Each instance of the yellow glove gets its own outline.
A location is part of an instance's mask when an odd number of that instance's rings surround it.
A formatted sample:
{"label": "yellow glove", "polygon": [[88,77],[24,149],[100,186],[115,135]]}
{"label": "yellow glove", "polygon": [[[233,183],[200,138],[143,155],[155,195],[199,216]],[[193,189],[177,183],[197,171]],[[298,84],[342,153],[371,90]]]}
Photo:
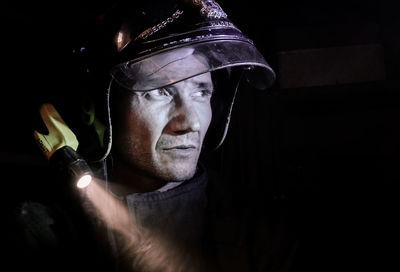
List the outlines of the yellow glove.
{"label": "yellow glove", "polygon": [[69,146],[76,151],[78,147],[78,141],[75,135],[72,131],[66,124],[52,104],[43,104],[40,108],[40,112],[42,119],[46,126],[50,134],[46,135],[42,134],[35,130],[34,133],[34,137],[37,143],[48,160],[52,156],[54,152],[61,148],[65,146]]}

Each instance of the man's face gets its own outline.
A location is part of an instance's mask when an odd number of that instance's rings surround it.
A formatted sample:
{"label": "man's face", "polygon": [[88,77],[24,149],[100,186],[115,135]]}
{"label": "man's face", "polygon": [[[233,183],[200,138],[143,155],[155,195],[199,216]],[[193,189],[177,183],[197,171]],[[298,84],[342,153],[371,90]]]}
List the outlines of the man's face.
{"label": "man's face", "polygon": [[[213,85],[210,73],[205,73],[166,87],[145,92],[124,91],[120,96],[116,119],[119,118],[117,127],[113,130],[114,148],[123,161],[135,170],[159,180],[170,181],[180,181],[190,179],[195,173],[203,141],[211,120],[212,115],[210,101],[213,90]],[[169,72],[177,72],[172,70]]]}

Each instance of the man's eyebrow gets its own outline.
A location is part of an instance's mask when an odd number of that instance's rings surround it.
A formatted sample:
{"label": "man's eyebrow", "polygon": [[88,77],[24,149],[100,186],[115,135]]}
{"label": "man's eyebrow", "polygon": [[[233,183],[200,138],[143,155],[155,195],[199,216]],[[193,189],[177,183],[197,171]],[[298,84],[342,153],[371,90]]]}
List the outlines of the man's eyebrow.
{"label": "man's eyebrow", "polygon": [[[214,90],[214,83],[211,81],[206,81],[199,79],[195,79],[191,78],[189,82],[189,83],[192,87],[206,89],[212,91]],[[165,88],[171,90],[176,90],[177,86],[176,88],[175,84],[170,85],[163,88]]]}
{"label": "man's eyebrow", "polygon": [[213,89],[214,87],[213,83],[211,82],[198,81],[194,81],[194,84],[198,87],[200,88]]}

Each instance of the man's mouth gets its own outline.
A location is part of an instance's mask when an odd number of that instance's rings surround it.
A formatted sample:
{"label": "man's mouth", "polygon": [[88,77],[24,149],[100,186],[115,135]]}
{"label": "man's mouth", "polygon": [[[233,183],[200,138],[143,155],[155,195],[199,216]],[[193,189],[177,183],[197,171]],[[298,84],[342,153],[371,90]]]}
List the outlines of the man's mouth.
{"label": "man's mouth", "polygon": [[177,145],[175,146],[163,148],[163,150],[167,151],[171,151],[178,150],[176,151],[183,150],[195,150],[197,149],[196,146],[192,145]]}
{"label": "man's mouth", "polygon": [[171,156],[171,158],[180,159],[188,159],[191,157],[192,157],[198,153],[197,147],[194,145],[176,145],[171,147],[163,148],[162,151],[164,153],[169,155],[167,156]]}

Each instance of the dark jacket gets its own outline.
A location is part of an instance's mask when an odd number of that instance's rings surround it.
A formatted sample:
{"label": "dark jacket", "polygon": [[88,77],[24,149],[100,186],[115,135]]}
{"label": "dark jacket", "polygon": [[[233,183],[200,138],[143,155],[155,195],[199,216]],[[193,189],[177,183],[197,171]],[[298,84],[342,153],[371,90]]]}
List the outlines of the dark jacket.
{"label": "dark jacket", "polygon": [[[296,238],[287,208],[280,200],[269,201],[264,199],[255,192],[253,198],[261,198],[258,202],[238,202],[244,198],[237,197],[229,188],[221,188],[221,184],[213,173],[209,175],[205,170],[193,179],[165,193],[150,193],[150,198],[157,202],[164,202],[160,207],[170,207],[152,216],[141,219],[142,225],[148,224],[148,229],[152,228],[158,237],[160,233],[168,237],[173,236],[173,245],[179,245],[179,241],[184,241],[181,253],[196,252],[193,264],[185,265],[182,271],[290,271],[290,265],[296,250]],[[36,188],[20,199],[13,208],[8,209],[8,218],[5,230],[7,253],[6,257],[14,271],[38,270],[44,271],[114,271],[118,268],[123,268],[115,258],[115,248],[110,243],[110,237],[106,226],[96,228],[82,207],[78,196],[71,191],[71,187],[55,183],[51,174],[46,178],[41,180],[41,186],[30,186]],[[149,196],[142,195],[135,200],[130,207],[140,207],[140,204],[149,200]],[[152,213],[148,208],[154,206],[147,202],[142,214]],[[46,186],[50,186],[45,190],[38,189]],[[167,200],[170,204],[164,205]]]}

